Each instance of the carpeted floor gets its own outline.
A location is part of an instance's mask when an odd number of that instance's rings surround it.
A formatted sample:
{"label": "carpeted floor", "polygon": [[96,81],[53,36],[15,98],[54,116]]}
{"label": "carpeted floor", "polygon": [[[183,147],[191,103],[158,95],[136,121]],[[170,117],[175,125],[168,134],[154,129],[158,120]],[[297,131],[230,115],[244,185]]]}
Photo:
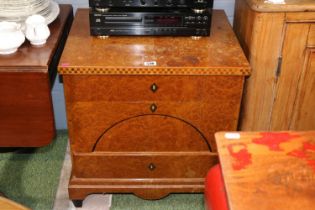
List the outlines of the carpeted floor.
{"label": "carpeted floor", "polygon": [[205,209],[204,205],[204,201],[203,194],[172,194],[160,200],[153,201],[149,201],[138,198],[132,195],[128,195],[114,194],[112,198],[112,205],[110,210],[203,210]]}
{"label": "carpeted floor", "polygon": [[[49,210],[53,209],[57,189],[63,161],[67,144],[68,134],[64,131],[60,131],[57,135],[56,139],[48,146],[31,150],[21,150],[14,152],[9,152],[3,153],[0,148],[0,191],[4,192],[9,198],[35,210]],[[112,198],[112,204],[110,210],[204,210],[204,205],[203,194],[173,194],[160,200],[154,201],[148,201],[129,194],[114,194]],[[68,207],[69,200],[63,208],[58,210],[74,209],[74,207]],[[64,169],[70,172],[71,168],[71,162]],[[65,192],[61,195],[67,195],[67,187],[63,186]],[[67,198],[56,198],[62,200],[68,200],[68,196]],[[91,206],[86,209],[96,209]],[[69,182],[66,179],[65,186]],[[70,157],[66,160],[70,161]]]}
{"label": "carpeted floor", "polygon": [[13,200],[35,210],[50,210],[52,209],[59,180],[62,165],[64,158],[68,137],[66,131],[60,131],[52,144],[45,147],[32,149],[20,149],[14,152],[4,152],[3,148],[0,151],[0,191],[4,193],[8,197]]}

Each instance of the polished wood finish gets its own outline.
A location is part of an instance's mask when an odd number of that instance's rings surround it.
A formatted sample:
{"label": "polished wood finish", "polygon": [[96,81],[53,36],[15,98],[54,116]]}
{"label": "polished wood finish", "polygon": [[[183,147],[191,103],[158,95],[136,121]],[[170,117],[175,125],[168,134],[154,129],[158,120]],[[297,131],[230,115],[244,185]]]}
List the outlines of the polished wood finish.
{"label": "polished wood finish", "polygon": [[[315,118],[311,102],[307,106],[305,101],[314,99],[315,95],[315,89],[312,82],[314,69],[311,53],[314,49],[315,37],[315,12],[311,12],[313,7],[310,6],[309,10],[304,12],[289,12],[283,9],[281,12],[272,12],[271,4],[267,7],[271,9],[262,13],[252,9],[246,0],[236,0],[234,29],[249,60],[253,69],[251,77],[246,80],[242,112],[241,130],[247,131],[264,130],[302,130],[315,129]],[[315,3],[309,1],[307,5],[315,5]],[[300,1],[301,5],[307,1]]]}
{"label": "polished wood finish", "polygon": [[251,9],[260,12],[298,12],[311,11],[315,11],[315,7],[314,0],[283,0],[284,3],[273,3],[272,0],[246,0]]}
{"label": "polished wood finish", "polygon": [[[64,74],[106,74],[147,75],[242,75],[240,76],[249,75],[250,71],[247,61],[240,51],[239,45],[232,30],[225,30],[231,26],[224,20],[226,19],[222,13],[218,14],[214,24],[211,28],[212,32],[210,37],[204,37],[199,40],[195,40],[189,37],[152,37],[149,39],[145,37],[111,37],[108,39],[100,39],[90,36],[90,32],[85,28],[89,26],[89,21],[86,17],[88,11],[81,11],[76,16],[80,21],[81,27],[73,27],[70,38],[67,42],[67,49],[64,53],[58,69],[59,73]],[[144,62],[153,62],[155,61],[157,65],[146,66]]]}
{"label": "polished wood finish", "polygon": [[52,140],[55,134],[55,128],[51,94],[51,90],[57,71],[57,65],[63,49],[65,40],[69,30],[73,18],[71,5],[60,5],[60,15],[49,27],[51,31],[51,35],[44,47],[32,47],[29,42],[25,42],[18,50],[15,54],[6,56],[0,56],[0,143],[0,147],[37,147],[49,144]]}
{"label": "polished wood finish", "polygon": [[[237,126],[244,78],[251,71],[223,11],[214,11],[211,36],[195,40],[188,37],[112,37],[103,40],[89,35],[88,10],[82,9],[77,12],[73,26],[58,68],[63,77],[66,102],[67,115],[73,167],[69,187],[70,199],[77,201],[92,193],[133,193],[145,199],[157,199],[174,192],[202,192],[204,188],[204,178],[209,168],[217,162],[216,148],[214,140],[214,132],[221,130],[236,130]],[[152,66],[145,66],[146,61],[157,62]]]}
{"label": "polished wood finish", "polygon": [[315,205],[314,195],[315,193],[315,131],[308,131],[306,132],[262,132],[216,133],[216,139],[221,166],[230,209],[237,210],[264,210],[268,209],[291,210],[301,209],[306,210],[313,210]]}
{"label": "polished wood finish", "polygon": [[31,210],[31,209],[21,205],[22,204],[19,204],[15,202],[4,197],[0,196],[0,209],[7,210]]}

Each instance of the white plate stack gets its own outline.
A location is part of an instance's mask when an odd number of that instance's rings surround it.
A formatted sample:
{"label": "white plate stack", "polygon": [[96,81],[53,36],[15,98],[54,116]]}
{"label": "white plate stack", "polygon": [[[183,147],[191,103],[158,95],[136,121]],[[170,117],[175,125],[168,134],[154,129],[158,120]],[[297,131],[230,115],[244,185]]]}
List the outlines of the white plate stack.
{"label": "white plate stack", "polygon": [[46,19],[46,23],[48,24],[54,21],[57,17],[60,11],[59,9],[59,5],[55,2],[51,0],[9,0],[3,1],[5,0],[0,0],[1,1],[0,6],[0,21],[7,21],[23,23],[26,19],[28,17],[32,15],[37,14],[44,16]]}

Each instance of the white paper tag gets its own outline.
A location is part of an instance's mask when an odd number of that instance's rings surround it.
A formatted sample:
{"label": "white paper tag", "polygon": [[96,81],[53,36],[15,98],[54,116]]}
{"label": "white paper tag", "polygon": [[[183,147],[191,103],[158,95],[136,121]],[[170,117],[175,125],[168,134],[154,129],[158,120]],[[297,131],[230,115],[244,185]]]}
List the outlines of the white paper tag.
{"label": "white paper tag", "polygon": [[157,62],[155,61],[147,61],[149,62],[144,62],[144,66],[157,66]]}
{"label": "white paper tag", "polygon": [[240,139],[240,134],[238,133],[234,133],[230,132],[232,133],[225,133],[224,137],[227,139],[232,139],[230,140],[236,139]]}

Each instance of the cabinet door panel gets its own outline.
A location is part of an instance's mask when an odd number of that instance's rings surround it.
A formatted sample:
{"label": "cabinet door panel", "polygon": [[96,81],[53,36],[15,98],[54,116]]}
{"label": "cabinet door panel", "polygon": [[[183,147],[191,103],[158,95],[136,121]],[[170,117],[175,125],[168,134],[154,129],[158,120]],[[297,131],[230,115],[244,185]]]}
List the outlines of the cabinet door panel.
{"label": "cabinet door panel", "polygon": [[315,129],[315,114],[314,110],[315,106],[315,49],[311,50],[308,50],[306,60],[305,72],[301,79],[299,91],[299,95],[298,95],[295,109],[293,122],[290,129],[299,130],[310,130]]}
{"label": "cabinet door panel", "polygon": [[271,122],[270,126],[271,130],[289,130],[292,122],[293,112],[296,100],[298,93],[298,88],[301,76],[302,76],[305,59],[305,50],[307,45],[308,37],[310,29],[310,24],[301,24],[291,23],[287,24],[287,28],[283,46],[282,55],[283,58],[282,63],[281,72],[277,84],[277,90],[273,108],[272,113]]}

